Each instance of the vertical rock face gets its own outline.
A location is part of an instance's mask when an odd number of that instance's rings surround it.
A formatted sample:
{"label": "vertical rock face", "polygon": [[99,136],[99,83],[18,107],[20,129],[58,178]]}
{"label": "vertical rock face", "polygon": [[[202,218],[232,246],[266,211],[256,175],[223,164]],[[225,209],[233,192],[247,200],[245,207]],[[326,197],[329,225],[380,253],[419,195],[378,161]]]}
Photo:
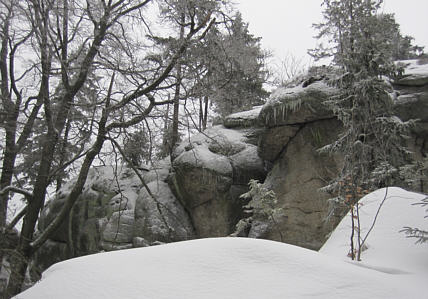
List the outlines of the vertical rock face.
{"label": "vertical rock face", "polygon": [[[272,163],[272,169],[269,173],[264,184],[269,189],[274,190],[278,198],[278,206],[284,209],[284,216],[272,223],[253,223],[248,236],[280,240],[279,230],[282,234],[282,241],[312,249],[318,249],[325,241],[327,236],[337,224],[341,215],[329,217],[328,195],[322,193],[318,190],[336,176],[340,168],[341,160],[339,156],[329,156],[318,153],[317,149],[336,140],[342,125],[336,120],[331,111],[326,110],[322,103],[337,92],[328,86],[322,80],[311,84],[302,84],[293,88],[277,89],[260,112],[259,121],[266,128],[259,141],[259,154],[263,159]],[[412,129],[408,144],[409,150],[413,152],[415,158],[423,163],[428,151],[428,65],[419,64],[415,61],[408,61],[404,78],[392,84],[395,90],[395,111],[400,120],[418,119],[416,126]],[[427,170],[421,173],[420,181],[408,187],[421,192],[428,192]]]}
{"label": "vertical rock face", "polygon": [[416,120],[415,126],[412,129],[412,133],[408,141],[408,145],[409,149],[413,154],[415,158],[425,164],[420,177],[419,182],[411,186],[413,190],[425,193],[428,193],[428,168],[427,161],[424,161],[428,154],[428,61],[423,62],[417,60],[401,61],[405,66],[405,73],[403,78],[397,81],[393,82],[396,98],[395,107],[395,111],[397,115],[401,120],[406,121],[410,119]]}
{"label": "vertical rock face", "polygon": [[[335,140],[340,128],[340,123],[335,119],[326,119],[315,122],[300,125],[284,146],[279,156],[274,160],[272,169],[269,173],[264,183],[265,187],[274,191],[277,196],[278,204],[284,211],[282,218],[276,220],[276,227],[260,231],[259,226],[255,224],[254,229],[250,230],[249,236],[280,240],[279,230],[282,234],[282,241],[312,249],[319,249],[326,239],[328,234],[340,220],[339,214],[326,221],[329,213],[328,200],[329,196],[319,191],[329,181],[337,174],[340,164],[340,158],[318,153],[317,149]],[[288,134],[288,127],[283,125],[282,129]],[[269,148],[269,143],[263,145]],[[266,134],[270,134],[269,129]]]}
{"label": "vertical rock face", "polygon": [[194,238],[194,232],[189,217],[178,200],[174,196],[166,182],[157,180],[148,183],[148,188],[154,196],[151,196],[146,188],[142,189],[137,200],[135,210],[135,222],[130,229],[134,238],[144,239],[150,244],[157,242],[172,242]]}
{"label": "vertical rock face", "polygon": [[312,249],[319,249],[326,239],[329,232],[333,229],[340,219],[340,215],[331,217],[326,221],[329,215],[328,195],[318,191],[337,174],[340,167],[340,158],[318,153],[318,149],[336,139],[340,131],[341,126],[331,111],[326,110],[322,102],[335,94],[335,90],[322,82],[316,82],[305,87],[301,85],[290,89],[279,89],[272,96],[270,100],[262,109],[259,118],[259,122],[265,124],[265,130],[259,141],[259,155],[271,163],[272,167],[264,183],[265,187],[276,192],[279,207],[283,209],[283,215],[273,223],[253,223],[248,236],[278,240]]}

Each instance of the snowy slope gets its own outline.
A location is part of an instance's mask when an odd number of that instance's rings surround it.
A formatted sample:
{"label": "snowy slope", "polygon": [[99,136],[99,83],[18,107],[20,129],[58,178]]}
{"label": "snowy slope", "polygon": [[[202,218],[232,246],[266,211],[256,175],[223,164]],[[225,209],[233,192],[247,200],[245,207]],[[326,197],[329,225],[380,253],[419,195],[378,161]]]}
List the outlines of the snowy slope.
{"label": "snowy slope", "polygon": [[[156,299],[171,298],[199,299],[206,298],[246,298],[334,298],[426,298],[428,289],[426,285],[428,271],[426,253],[428,249],[426,245],[417,245],[397,232],[404,225],[424,224],[423,209],[411,206],[422,195],[406,192],[397,188],[390,188],[391,200],[386,201],[370,238],[368,250],[364,253],[362,267],[352,264],[346,257],[348,230],[341,228],[347,225],[346,221],[342,222],[320,253],[290,245],[271,241],[240,238],[220,238],[195,240],[138,249],[132,249],[92,255],[62,262],[54,265],[45,272],[41,281],[15,298],[93,298],[152,298]],[[369,196],[365,209],[367,215],[375,211],[375,201],[379,202],[383,197],[382,189]],[[392,268],[397,271],[377,271]],[[369,268],[371,264],[375,270]],[[400,224],[392,226],[396,222]]]}
{"label": "snowy slope", "polygon": [[[412,205],[427,196],[421,194],[409,192],[400,188],[392,187],[388,188],[380,189],[364,197],[360,202],[362,206],[360,209],[360,213],[362,237],[364,237],[369,229],[380,204],[386,195],[386,199],[380,210],[374,227],[367,239],[366,243],[369,248],[362,253],[362,261],[358,264],[367,265],[388,272],[405,272],[411,274],[428,274],[428,244],[415,245],[416,239],[405,238],[405,234],[400,232],[404,226],[415,227],[422,229],[428,230],[428,219],[424,218],[425,214],[425,209],[419,205]],[[345,259],[350,247],[351,219],[349,213],[337,227],[328,240],[320,250],[321,253]]]}

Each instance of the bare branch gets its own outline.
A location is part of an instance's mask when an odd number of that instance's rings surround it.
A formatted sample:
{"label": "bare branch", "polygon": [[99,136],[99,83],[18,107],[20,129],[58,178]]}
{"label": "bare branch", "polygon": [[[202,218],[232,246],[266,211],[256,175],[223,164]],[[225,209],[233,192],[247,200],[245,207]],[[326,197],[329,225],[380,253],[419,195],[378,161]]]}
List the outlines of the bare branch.
{"label": "bare branch", "polygon": [[[153,91],[167,78],[179,59],[185,52],[191,41],[194,35],[199,31],[206,26],[209,20],[209,16],[207,19],[198,26],[189,32],[184,39],[182,44],[179,49],[174,55],[171,59],[169,63],[161,74],[151,84],[144,88],[138,89],[137,90],[121,100],[120,102],[110,108],[113,110],[116,110],[122,108],[128,103],[133,100],[149,93]],[[210,22],[209,28],[214,22],[215,19]]]}
{"label": "bare branch", "polygon": [[6,230],[10,230],[14,228],[17,223],[24,217],[27,211],[27,206],[26,206],[17,214],[16,215],[8,225],[7,224]]}
{"label": "bare branch", "polygon": [[7,186],[0,191],[0,195],[4,195],[8,193],[9,192],[13,192],[21,194],[25,196],[25,197],[28,201],[32,199],[33,198],[33,194],[30,192],[26,190],[12,186]]}

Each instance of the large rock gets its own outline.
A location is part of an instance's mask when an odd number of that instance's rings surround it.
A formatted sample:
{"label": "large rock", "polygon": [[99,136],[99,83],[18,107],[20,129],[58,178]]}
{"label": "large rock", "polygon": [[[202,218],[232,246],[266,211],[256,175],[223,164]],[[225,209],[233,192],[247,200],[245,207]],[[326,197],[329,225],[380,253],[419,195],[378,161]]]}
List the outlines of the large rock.
{"label": "large rock", "polygon": [[[50,238],[48,243],[39,250],[34,263],[38,268],[43,269],[50,265],[47,259],[51,263],[71,257],[95,253],[106,250],[115,250],[150,245],[154,243],[178,241],[193,238],[193,228],[187,214],[170,190],[166,182],[169,172],[170,164],[167,159],[152,167],[146,167],[140,168],[140,172],[146,184],[146,188],[134,171],[126,166],[112,167],[105,166],[92,168],[89,174],[83,191],[71,211],[70,215]],[[75,181],[71,179],[57,194],[56,198],[48,202],[41,215],[38,226],[39,230],[43,230],[53,219],[57,215],[64,203]],[[153,197],[148,195],[148,189]]]}
{"label": "large rock", "polygon": [[[336,139],[341,130],[341,123],[324,107],[323,102],[336,94],[336,90],[319,81],[308,85],[304,84],[291,88],[282,88],[276,91],[262,109],[259,118],[260,123],[265,124],[266,128],[259,141],[259,156],[272,163],[272,168],[265,181],[264,186],[275,191],[278,199],[278,207],[283,209],[284,215],[275,221],[254,221],[249,232],[249,237],[259,237],[278,240],[317,250],[340,219],[341,213],[331,216],[329,210],[328,195],[318,191],[336,176],[341,166],[341,156],[330,156],[321,154],[316,150]],[[393,83],[396,96],[394,109],[398,117],[404,121],[418,119],[416,126],[412,129],[408,144],[408,148],[417,160],[423,162],[428,153],[428,81],[428,65],[418,65],[416,61],[411,61],[404,78]],[[422,192],[428,192],[427,172],[425,172],[417,183],[407,186]]]}
{"label": "large rock", "polygon": [[158,241],[163,242],[172,242],[191,239],[195,236],[192,225],[188,216],[182,205],[178,202],[165,181],[153,181],[147,184],[148,190],[144,187],[140,193],[136,204],[135,213],[135,226],[128,231],[133,235],[133,238],[142,238],[149,243],[153,243]]}
{"label": "large rock", "polygon": [[273,167],[265,181],[264,186],[269,189],[274,191],[278,200],[278,207],[283,208],[283,216],[270,225],[264,225],[260,223],[253,223],[249,236],[276,240],[312,249],[319,249],[325,241],[328,235],[340,220],[340,215],[334,216],[326,221],[329,214],[328,195],[318,191],[337,174],[340,166],[340,158],[318,153],[317,149],[331,142],[336,139],[341,127],[339,121],[332,119],[305,124],[301,127],[285,146],[284,150],[274,163]]}
{"label": "large rock", "polygon": [[399,118],[405,121],[413,119],[417,121],[411,129],[411,133],[407,142],[409,151],[413,153],[414,158],[424,165],[421,171],[421,176],[418,181],[402,186],[407,187],[419,192],[428,193],[428,160],[425,158],[428,157],[428,61],[411,60],[401,62],[408,67],[405,68],[404,78],[397,81],[393,82],[394,89],[396,90],[397,98],[394,108],[395,112]]}
{"label": "large rock", "polygon": [[286,146],[289,142],[297,133],[301,127],[300,125],[289,125],[287,126],[283,126],[267,128],[261,136],[259,142],[258,150],[260,157],[268,161],[273,162],[278,159],[282,151],[286,149]]}
{"label": "large rock", "polygon": [[[52,241],[67,243],[72,250],[69,254],[72,256],[99,252],[101,250],[105,250],[110,249],[115,246],[121,247],[133,242],[125,237],[125,229],[119,227],[130,225],[129,216],[133,214],[138,193],[141,187],[137,177],[134,173],[132,169],[121,167],[117,170],[117,175],[114,174],[116,170],[112,167],[105,166],[92,168],[89,174],[83,191],[76,202],[71,211],[71,219],[66,219],[61,226],[51,237]],[[74,178],[64,186],[58,193],[56,198],[48,203],[42,212],[39,222],[39,230],[43,230],[52,220],[58,213],[67,197],[74,183]]]}
{"label": "large rock", "polygon": [[[115,167],[94,167],[91,171],[82,193],[71,211],[70,216],[37,253],[33,265],[38,273],[52,263],[66,258],[109,250],[146,246],[195,238],[225,236],[234,232],[236,223],[244,216],[241,194],[248,191],[248,181],[253,178],[264,182],[264,186],[276,192],[278,200],[277,208],[282,208],[284,214],[273,221],[254,220],[244,232],[247,236],[277,240],[317,250],[338,222],[342,214],[329,215],[329,196],[319,191],[329,181],[336,176],[341,166],[341,157],[318,153],[317,149],[335,140],[341,129],[340,123],[322,102],[337,94],[337,90],[328,86],[321,77],[314,80],[307,80],[295,87],[278,89],[263,107],[225,117],[225,126],[215,126],[186,140],[179,145],[171,156],[172,166],[169,158],[149,167],[141,167],[140,172],[144,179],[146,187],[130,168],[120,166],[115,175]],[[428,76],[428,67],[413,61],[406,71],[405,78],[393,83],[396,97],[395,112],[403,121],[416,118],[420,120],[413,129],[408,140],[409,149],[420,162],[428,156],[428,85],[425,80]],[[71,179],[41,213],[38,229],[43,230],[60,211],[74,183]],[[415,189],[424,192],[428,192],[427,167]]]}
{"label": "large rock", "polygon": [[333,95],[337,94],[337,90],[329,86],[323,81],[318,81],[308,85],[302,84],[292,88],[280,88],[273,92],[268,102],[263,107],[259,116],[259,122],[267,127],[275,127],[285,125],[295,125],[304,124],[313,121],[330,118],[334,116],[331,110],[327,109],[323,102]]}
{"label": "large rock", "polygon": [[262,107],[263,106],[257,106],[259,107],[254,107],[252,110],[235,113],[227,116],[225,117],[223,125],[227,128],[247,128],[249,127],[254,128],[260,126],[258,118]]}
{"label": "large rock", "polygon": [[395,85],[408,86],[415,87],[428,85],[428,62],[423,60],[408,60],[398,62],[405,67],[405,72],[403,76],[399,79],[394,82]]}
{"label": "large rock", "polygon": [[397,97],[394,108],[395,112],[400,119],[404,121],[412,119],[418,120],[412,131],[418,138],[427,139],[428,137],[428,64],[421,64],[416,60],[411,60],[407,62],[403,62],[407,65],[404,75],[405,77],[392,83],[396,91]]}
{"label": "large rock", "polygon": [[242,208],[243,202],[238,196],[246,191],[249,179],[263,180],[266,175],[263,162],[257,153],[257,147],[251,144],[251,135],[248,130],[242,129],[235,130],[227,129],[222,126],[216,126],[192,137],[189,142],[184,142],[176,149],[175,158],[173,162],[173,170],[174,174],[171,178],[171,185],[175,193],[191,216],[197,237],[211,237],[226,236],[234,231],[236,222],[242,217]]}

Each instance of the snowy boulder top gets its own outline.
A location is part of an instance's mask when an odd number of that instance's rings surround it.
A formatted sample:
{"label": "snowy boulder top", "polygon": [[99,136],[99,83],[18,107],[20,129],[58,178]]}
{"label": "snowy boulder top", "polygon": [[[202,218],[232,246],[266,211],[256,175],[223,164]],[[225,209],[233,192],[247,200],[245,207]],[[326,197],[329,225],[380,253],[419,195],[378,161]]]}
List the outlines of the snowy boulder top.
{"label": "snowy boulder top", "polygon": [[428,85],[428,61],[418,60],[404,60],[396,62],[399,64],[404,65],[404,73],[402,78],[393,83],[397,85],[410,86],[417,86],[415,87],[421,86]]}
{"label": "snowy boulder top", "polygon": [[420,135],[426,135],[426,124],[428,121],[428,60],[426,64],[418,60],[407,60],[396,62],[405,66],[404,77],[392,83],[397,90],[397,96],[394,106],[395,113],[404,121],[411,119],[417,119],[419,120],[416,125],[412,130]]}
{"label": "snowy boulder top", "polygon": [[336,89],[327,85],[324,81],[316,81],[310,84],[303,83],[295,87],[289,88],[281,87],[274,91],[262,109],[259,116],[259,122],[268,127],[273,127],[277,126],[303,124],[312,121],[324,119],[333,117],[333,113],[323,105],[323,101],[338,93]]}
{"label": "snowy boulder top", "polygon": [[[237,162],[244,169],[251,168],[253,164],[251,160],[257,153],[257,146],[251,143],[252,130],[242,129],[229,129],[222,126],[214,126],[200,133],[191,136],[188,140],[181,143],[175,150],[173,156],[173,166],[175,170],[201,168],[222,176],[232,177],[235,172],[231,162]],[[248,156],[248,160],[243,160],[238,158],[244,154]],[[263,164],[260,158],[257,157],[260,166],[263,170]]]}
{"label": "snowy boulder top", "polygon": [[[280,87],[273,92],[266,103],[262,108],[258,119],[259,123],[268,127],[273,127],[287,125],[298,125],[313,121],[325,119],[333,117],[333,112],[322,103],[338,93],[337,89],[327,85],[322,76],[315,76],[308,79],[295,87]],[[396,63],[404,66],[404,73],[402,78],[392,83],[396,86],[420,87],[428,85],[428,62],[425,60],[403,60]],[[413,95],[409,96],[414,99]]]}
{"label": "snowy boulder top", "polygon": [[262,108],[262,106],[256,106],[251,110],[235,113],[227,116],[224,121],[224,126],[227,128],[237,128],[256,127],[258,124],[258,117]]}
{"label": "snowy boulder top", "polygon": [[222,126],[215,126],[201,133],[191,136],[187,142],[183,142],[175,149],[174,156],[174,161],[173,165],[176,167],[179,165],[193,167],[200,167],[214,171],[216,173],[227,176],[232,176],[232,167],[228,158],[227,157],[243,151],[247,146],[245,143],[245,138],[242,133],[234,130],[227,129]]}

